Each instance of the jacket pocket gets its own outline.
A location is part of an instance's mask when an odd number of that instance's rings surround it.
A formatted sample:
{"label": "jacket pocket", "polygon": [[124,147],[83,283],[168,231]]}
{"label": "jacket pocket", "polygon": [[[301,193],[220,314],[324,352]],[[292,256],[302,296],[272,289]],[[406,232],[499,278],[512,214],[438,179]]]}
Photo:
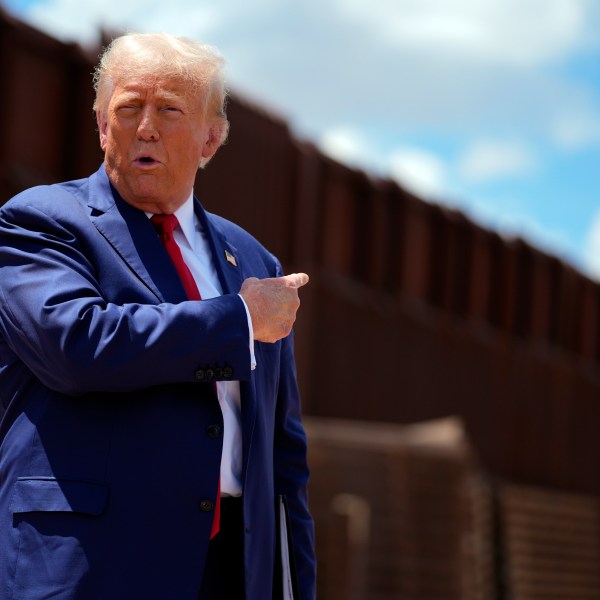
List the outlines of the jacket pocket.
{"label": "jacket pocket", "polygon": [[72,512],[98,516],[105,510],[108,497],[108,488],[106,484],[82,480],[59,479],[48,477],[22,477],[17,480],[9,508],[13,513],[44,512]]}

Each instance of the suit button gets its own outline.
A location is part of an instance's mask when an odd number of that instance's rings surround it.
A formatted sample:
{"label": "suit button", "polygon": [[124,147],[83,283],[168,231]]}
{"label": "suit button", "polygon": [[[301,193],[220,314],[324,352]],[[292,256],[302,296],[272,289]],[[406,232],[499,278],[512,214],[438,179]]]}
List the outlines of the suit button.
{"label": "suit button", "polygon": [[223,375],[224,377],[229,379],[230,378],[233,376],[233,369],[230,367],[225,367],[223,370]]}
{"label": "suit button", "polygon": [[216,368],[214,371],[214,375],[216,379],[222,379],[223,377],[223,369],[219,368]]}
{"label": "suit button", "polygon": [[218,438],[221,434],[221,427],[216,424],[212,424],[207,427],[206,432],[207,430],[207,434],[211,439],[215,439]]}
{"label": "suit button", "polygon": [[214,377],[214,371],[211,369],[207,369],[205,372],[205,378],[208,380],[212,380]]}
{"label": "suit button", "polygon": [[205,371],[202,369],[198,369],[195,373],[196,380],[199,381],[204,380],[205,376]]}
{"label": "suit button", "polygon": [[200,510],[204,512],[210,512],[214,510],[214,502],[209,500],[202,500],[199,504]]}

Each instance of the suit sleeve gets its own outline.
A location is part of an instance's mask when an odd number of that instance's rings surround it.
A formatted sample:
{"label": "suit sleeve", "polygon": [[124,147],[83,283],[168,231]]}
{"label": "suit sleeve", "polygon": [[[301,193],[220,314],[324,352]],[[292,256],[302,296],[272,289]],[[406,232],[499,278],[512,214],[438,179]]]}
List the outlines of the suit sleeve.
{"label": "suit sleeve", "polygon": [[0,332],[8,346],[36,377],[49,388],[72,395],[103,391],[128,391],[166,383],[196,381],[196,372],[207,365],[227,367],[226,373],[233,379],[250,378],[247,319],[242,300],[235,294],[201,302],[159,303],[135,290],[131,292],[132,302],[115,302],[99,283],[87,240],[81,239],[81,233],[68,225],[68,219],[58,219],[26,203],[9,203],[0,214]]}

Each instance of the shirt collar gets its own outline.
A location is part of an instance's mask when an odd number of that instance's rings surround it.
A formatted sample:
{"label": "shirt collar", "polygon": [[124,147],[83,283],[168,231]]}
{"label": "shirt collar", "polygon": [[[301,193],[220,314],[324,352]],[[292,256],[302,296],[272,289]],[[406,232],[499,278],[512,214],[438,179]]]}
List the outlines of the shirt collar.
{"label": "shirt collar", "polygon": [[195,234],[196,228],[194,207],[193,190],[189,197],[184,204],[179,207],[174,213],[178,220],[181,229],[188,243],[193,250],[195,250]]}

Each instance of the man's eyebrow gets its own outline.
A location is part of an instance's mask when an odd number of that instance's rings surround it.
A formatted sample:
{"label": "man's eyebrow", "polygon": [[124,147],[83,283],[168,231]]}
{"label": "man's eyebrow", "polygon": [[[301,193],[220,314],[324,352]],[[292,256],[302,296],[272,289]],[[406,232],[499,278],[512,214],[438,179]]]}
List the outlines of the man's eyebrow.
{"label": "man's eyebrow", "polygon": [[[185,97],[181,95],[165,90],[156,91],[155,98],[161,102],[167,102],[180,103],[185,102]],[[145,95],[135,90],[124,90],[119,94],[118,99],[121,101],[129,101],[140,100],[144,98]]]}
{"label": "man's eyebrow", "polygon": [[117,95],[116,99],[120,102],[137,100],[141,99],[141,94],[138,93],[134,91],[124,91]]}
{"label": "man's eyebrow", "polygon": [[159,91],[156,95],[157,99],[163,102],[180,103],[185,102],[185,98],[182,96],[171,92],[165,91]]}

